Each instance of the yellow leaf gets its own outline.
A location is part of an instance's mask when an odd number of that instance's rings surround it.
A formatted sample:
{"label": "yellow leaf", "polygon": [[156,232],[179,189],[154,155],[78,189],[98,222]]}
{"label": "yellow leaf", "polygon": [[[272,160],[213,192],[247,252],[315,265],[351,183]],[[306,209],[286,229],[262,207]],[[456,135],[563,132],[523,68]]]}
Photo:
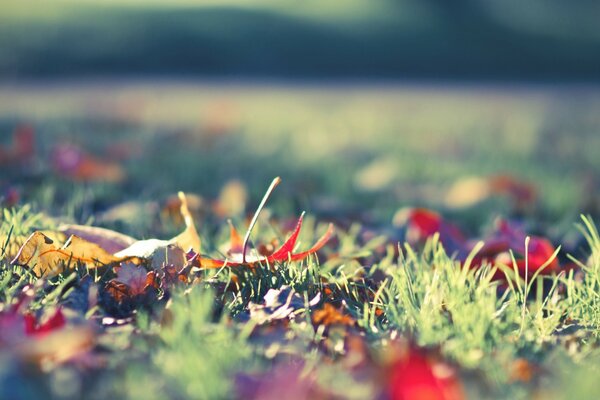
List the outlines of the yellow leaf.
{"label": "yellow leaf", "polygon": [[62,247],[58,248],[54,241],[40,231],[36,231],[27,239],[12,262],[14,264],[29,266],[37,277],[46,277],[53,276],[62,272],[66,266],[73,266],[77,264],[83,264],[90,268],[94,268],[100,266],[110,264],[121,260],[106,251],[98,245],[87,241],[76,236],[72,235]]}
{"label": "yellow leaf", "polygon": [[181,205],[180,212],[185,221],[186,229],[181,234],[170,240],[170,244],[175,244],[182,248],[186,252],[191,249],[195,252],[199,253],[200,251],[201,242],[195,226],[193,218],[188,208],[187,200],[183,192],[178,192],[178,195],[181,201]]}

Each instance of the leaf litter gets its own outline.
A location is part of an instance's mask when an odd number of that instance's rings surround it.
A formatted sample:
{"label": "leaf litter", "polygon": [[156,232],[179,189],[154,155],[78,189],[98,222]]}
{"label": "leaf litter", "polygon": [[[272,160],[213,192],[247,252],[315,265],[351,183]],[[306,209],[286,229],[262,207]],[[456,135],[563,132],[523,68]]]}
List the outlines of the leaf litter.
{"label": "leaf litter", "polygon": [[[427,252],[438,242],[452,257],[442,259],[438,253],[436,262],[456,262],[456,272],[467,268],[473,273],[470,282],[486,281],[494,291],[504,286],[488,282],[496,280],[519,286],[518,277],[509,275],[511,268],[524,280],[546,276],[551,279],[565,273],[581,273],[547,237],[529,234],[514,222],[500,219],[486,236],[471,238],[437,212],[422,208],[404,208],[393,219],[395,230],[381,241],[366,230],[361,231],[365,240],[353,240],[349,247],[344,245],[344,235],[352,235],[351,229],[344,229],[340,237],[334,235],[334,224],[326,224],[324,232],[308,249],[302,250],[301,235],[306,216],[302,213],[282,243],[272,242],[253,244],[251,237],[261,211],[280,179],[273,180],[242,238],[230,219],[225,227],[229,235],[222,258],[206,256],[185,193],[178,192],[179,216],[186,228],[174,238],[137,240],[119,232],[94,226],[60,225],[55,232],[33,231],[11,263],[33,272],[35,285],[55,284],[42,290],[59,306],[42,306],[29,285],[0,310],[0,348],[11,350],[17,357],[39,365],[82,364],[103,369],[102,344],[122,328],[130,336],[142,317],[160,321],[162,338],[180,322],[172,311],[174,299],[190,297],[196,286],[214,292],[214,318],[237,330],[271,362],[260,372],[239,372],[231,377],[233,394],[239,398],[269,398],[285,388],[301,398],[353,398],[350,394],[323,381],[329,367],[361,386],[361,396],[389,399],[466,399],[462,378],[470,370],[448,355],[443,343],[432,344],[410,329],[398,332],[396,318],[420,318],[408,308],[396,315],[396,307],[383,302],[410,270],[399,269],[403,261],[415,256],[411,247]],[[520,355],[506,365],[506,382],[536,383],[546,373],[532,360]],[[212,206],[219,216],[243,213],[246,200],[236,182],[221,194],[223,206]],[[489,182],[494,192],[514,194],[516,201],[530,202],[532,195],[523,184],[499,178]],[[419,301],[416,288],[407,288],[410,305],[424,307],[435,300],[433,292]],[[453,321],[448,305],[442,304],[438,311]],[[332,270],[318,272],[317,256]],[[125,340],[122,348],[136,348],[130,338]],[[89,317],[68,317],[76,309]],[[437,273],[452,273],[450,269],[440,272],[432,266],[433,282]],[[352,272],[348,260],[358,261],[359,266]],[[393,245],[406,240],[406,251]],[[546,291],[549,297],[556,294],[556,285]],[[237,203],[229,201],[231,196],[244,197]]]}

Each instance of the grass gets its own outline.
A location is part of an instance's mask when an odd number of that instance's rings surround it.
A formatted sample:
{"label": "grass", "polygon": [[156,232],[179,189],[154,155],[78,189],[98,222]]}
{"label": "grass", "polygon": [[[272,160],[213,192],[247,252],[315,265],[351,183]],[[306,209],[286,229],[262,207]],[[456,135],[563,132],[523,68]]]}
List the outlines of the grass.
{"label": "grass", "polygon": [[[592,106],[570,109],[562,99],[570,88],[530,88],[519,91],[448,88],[345,89],[228,87],[216,101],[217,86],[199,85],[195,91],[167,85],[160,89],[179,101],[161,101],[156,89],[133,85],[120,90],[123,105],[140,92],[144,109],[110,118],[86,104],[109,102],[97,87],[66,92],[55,88],[11,89],[11,99],[0,97],[0,125],[7,132],[19,121],[31,121],[37,130],[37,159],[6,166],[1,188],[16,188],[22,194],[18,205],[1,210],[0,312],[5,313],[22,298],[24,286],[31,285],[34,295],[24,310],[42,318],[57,305],[62,305],[72,326],[94,326],[94,346],[87,356],[64,363],[33,363],[8,350],[0,359],[0,398],[31,398],[247,398],[282,385],[290,390],[309,390],[307,397],[324,393],[331,398],[374,398],[386,391],[386,377],[399,343],[408,343],[457,370],[469,398],[589,398],[595,396],[600,324],[600,245],[593,202],[595,191],[583,185],[600,170],[596,153],[598,121]],[[297,246],[304,250],[323,233],[329,220],[337,222],[337,237],[317,255],[295,262],[190,272],[187,285],[169,281],[139,296],[117,302],[105,287],[116,275],[111,269],[99,272],[76,268],[51,279],[38,279],[26,268],[9,264],[24,239],[35,230],[54,230],[63,221],[106,226],[140,238],[170,238],[182,229],[161,207],[166,197],[180,189],[202,195],[202,206],[195,210],[204,254],[222,258],[229,236],[228,217],[241,232],[248,224],[248,210],[258,203],[266,183],[279,174],[285,179],[251,233],[253,245],[286,239],[289,226],[303,209],[308,212]],[[420,245],[404,244],[404,231],[390,223],[395,210],[404,205],[427,205],[443,211],[474,237],[482,237],[497,214],[524,221],[531,230],[564,245],[558,256],[563,264],[568,252],[579,267],[556,274],[523,279],[508,265],[505,280],[496,280],[497,266],[471,268],[446,250],[436,235]],[[517,212],[509,198],[490,197],[474,207],[454,210],[443,201],[447,189],[464,176],[484,176],[505,172],[531,182],[540,193],[534,208]],[[53,171],[49,159],[54,145],[75,141],[99,159],[110,158],[110,144],[126,144],[133,152],[120,162],[128,176],[122,183],[75,182]],[[235,215],[216,215],[219,191],[233,177],[246,183],[250,201]],[[322,324],[313,322],[326,302],[356,324]],[[126,217],[110,220],[104,216],[127,200]],[[375,181],[382,170],[395,172],[375,188],[364,185],[364,181]],[[594,105],[599,100],[593,92],[574,92]],[[265,305],[265,295],[281,290],[275,305]],[[575,228],[579,212],[592,213]],[[38,114],[27,119],[28,107],[36,108]],[[276,318],[278,310],[294,317]],[[566,140],[563,135],[571,130],[578,133]]]}

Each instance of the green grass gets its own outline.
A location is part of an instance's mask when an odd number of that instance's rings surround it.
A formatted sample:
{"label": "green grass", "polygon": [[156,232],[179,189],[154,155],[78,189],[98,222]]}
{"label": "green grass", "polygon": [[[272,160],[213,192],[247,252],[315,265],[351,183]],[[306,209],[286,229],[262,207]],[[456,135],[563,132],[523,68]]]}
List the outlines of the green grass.
{"label": "green grass", "polygon": [[[7,96],[0,96],[0,129],[9,133],[17,122],[31,122],[37,130],[37,159],[6,166],[1,184],[22,191],[21,203],[13,208],[3,208],[0,229],[0,311],[5,312],[16,303],[25,285],[31,285],[35,293],[26,310],[41,315],[57,303],[68,309],[71,323],[94,325],[96,343],[90,358],[60,365],[31,365],[17,355],[0,359],[0,397],[13,398],[232,398],[239,394],[239,381],[264,378],[268,382],[296,367],[298,377],[332,396],[344,398],[375,398],[383,389],[387,358],[398,340],[405,340],[441,358],[456,368],[470,398],[590,398],[596,394],[595,377],[599,368],[600,310],[600,239],[595,225],[593,181],[599,174],[596,104],[600,101],[595,91],[573,92],[573,88],[524,88],[514,91],[491,88],[343,88],[237,87],[164,85],[161,90],[140,84],[116,89],[122,104],[104,109],[89,104],[114,104],[98,87],[44,88],[8,88]],[[9,265],[17,248],[36,229],[52,230],[63,221],[107,226],[140,238],[172,238],[181,228],[160,211],[166,197],[181,190],[202,195],[205,204],[196,217],[205,255],[221,257],[229,235],[228,217],[242,233],[247,225],[248,213],[217,217],[210,205],[229,178],[242,179],[250,193],[246,211],[253,210],[269,181],[278,174],[284,178],[252,234],[253,244],[286,239],[284,225],[306,210],[307,216],[298,243],[303,250],[315,242],[332,218],[338,226],[336,238],[317,255],[299,262],[192,272],[193,285],[171,283],[119,305],[104,290],[105,283],[116,275],[111,271],[89,272],[81,267],[48,280],[37,279],[27,268]],[[493,280],[493,266],[474,269],[460,263],[433,237],[422,246],[404,245],[402,232],[390,223],[395,210],[404,205],[426,205],[442,211],[474,237],[482,237],[497,215],[523,219],[534,232],[562,245],[561,262],[569,252],[580,267],[574,271],[522,280],[508,267],[506,282]],[[128,175],[125,183],[75,183],[53,172],[48,159],[54,145],[68,141],[77,143],[101,159],[113,143],[127,144],[135,152],[121,162]],[[523,214],[516,213],[509,199],[494,197],[467,209],[450,209],[443,200],[447,188],[464,176],[484,176],[505,172],[533,183],[539,193],[538,203]],[[292,290],[294,320],[271,320],[262,307],[265,294],[285,286]],[[313,324],[312,318],[325,300],[357,321],[351,328]],[[133,209],[118,221],[102,219],[105,211],[131,200]],[[522,381],[514,374],[521,361],[532,367],[533,378]],[[376,180],[380,172],[394,172],[376,188],[365,187],[363,179]],[[348,346],[353,338],[365,344],[364,354]],[[112,326],[100,325],[104,317],[123,321]],[[33,389],[15,392],[11,381]],[[133,104],[128,113],[114,114],[127,104]],[[309,306],[315,296],[321,296],[319,307]],[[580,98],[580,107],[568,106]],[[580,220],[580,212],[593,214]]]}

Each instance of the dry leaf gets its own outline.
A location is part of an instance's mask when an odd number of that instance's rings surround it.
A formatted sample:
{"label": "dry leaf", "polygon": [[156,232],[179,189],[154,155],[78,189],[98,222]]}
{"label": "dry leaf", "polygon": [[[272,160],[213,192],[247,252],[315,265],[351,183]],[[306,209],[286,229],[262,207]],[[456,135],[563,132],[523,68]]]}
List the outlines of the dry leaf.
{"label": "dry leaf", "polygon": [[353,318],[348,315],[343,314],[341,310],[338,309],[329,303],[325,303],[322,309],[316,310],[313,314],[312,319],[314,324],[321,325],[327,325],[325,326],[334,325],[354,325],[355,322]]}
{"label": "dry leaf", "polygon": [[514,382],[516,381],[525,382],[530,382],[534,376],[536,371],[536,367],[530,362],[524,358],[518,358],[514,360],[510,368],[510,380]]}
{"label": "dry leaf", "polygon": [[97,244],[108,252],[113,253],[120,251],[126,248],[136,242],[136,239],[118,232],[108,229],[99,227],[80,225],[64,224],[58,227],[58,230],[68,236],[74,235],[93,243]]}
{"label": "dry leaf", "polygon": [[119,268],[115,280],[124,284],[128,286],[130,290],[129,294],[134,296],[143,292],[146,286],[147,280],[147,271],[143,267],[135,265],[131,263],[123,263]]}
{"label": "dry leaf", "polygon": [[60,273],[64,270],[65,266],[74,266],[77,264],[83,264],[89,268],[93,268],[114,263],[121,259],[109,253],[98,245],[87,241],[76,236],[72,235],[62,247],[58,248],[54,241],[40,231],[36,231],[27,239],[12,262],[14,264],[28,266],[39,277],[49,277]]}
{"label": "dry leaf", "polygon": [[[225,266],[253,265],[259,263],[265,263],[270,264],[278,262],[293,261],[301,260],[318,251],[329,241],[334,232],[334,228],[332,224],[329,225],[327,230],[323,236],[309,249],[305,251],[297,253],[293,253],[303,221],[303,216],[300,216],[295,229],[290,236],[280,248],[268,256],[252,255],[244,255],[243,252],[230,254],[230,257],[224,260],[219,260],[202,257],[198,259],[201,268],[219,268]],[[232,248],[239,248],[239,236],[235,230],[232,230],[231,237],[231,244]]]}
{"label": "dry leaf", "polygon": [[149,259],[155,254],[160,253],[160,248],[166,248],[171,245],[175,245],[186,251],[192,250],[197,253],[200,251],[201,242],[195,226],[193,218],[188,208],[187,200],[183,192],[178,193],[181,203],[180,212],[186,225],[185,230],[177,236],[169,240],[152,239],[137,241],[130,246],[116,253],[115,256],[121,258],[128,258],[133,257]]}

